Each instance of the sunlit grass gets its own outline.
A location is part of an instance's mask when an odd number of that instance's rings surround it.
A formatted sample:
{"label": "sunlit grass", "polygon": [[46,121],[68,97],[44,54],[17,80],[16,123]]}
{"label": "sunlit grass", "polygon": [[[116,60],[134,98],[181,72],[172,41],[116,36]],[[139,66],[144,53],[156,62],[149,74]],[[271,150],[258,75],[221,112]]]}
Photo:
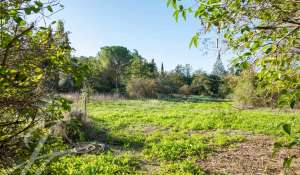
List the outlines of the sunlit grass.
{"label": "sunlit grass", "polygon": [[106,99],[99,101],[92,100],[88,105],[88,113],[93,125],[94,129],[100,131],[101,139],[97,142],[104,142],[109,145],[109,152],[96,155],[89,155],[71,156],[60,158],[50,163],[47,170],[54,174],[61,174],[61,172],[67,175],[79,174],[81,175],[106,174],[205,174],[200,166],[197,162],[217,152],[221,148],[233,147],[238,143],[246,141],[249,134],[263,134],[276,136],[284,134],[279,126],[282,122],[294,121],[294,133],[300,130],[300,120],[299,113],[289,113],[274,111],[270,109],[244,110],[240,110],[233,108],[231,102],[193,101],[155,100],[144,100]]}

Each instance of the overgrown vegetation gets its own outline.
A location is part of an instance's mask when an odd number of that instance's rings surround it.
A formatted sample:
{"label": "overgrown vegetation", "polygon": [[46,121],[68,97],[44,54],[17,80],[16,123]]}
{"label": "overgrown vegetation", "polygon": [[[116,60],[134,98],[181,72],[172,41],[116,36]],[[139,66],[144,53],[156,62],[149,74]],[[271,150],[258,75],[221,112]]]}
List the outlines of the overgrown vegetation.
{"label": "overgrown vegetation", "polygon": [[[47,166],[40,166],[39,162],[35,162],[29,172],[40,171],[44,173],[49,172],[53,174],[76,174],[80,173],[86,175],[98,173],[103,174],[144,174],[148,173],[155,174],[205,174],[204,169],[196,162],[204,160],[210,155],[217,154],[219,149],[229,148],[233,148],[242,142],[246,142],[249,136],[256,134],[264,134],[272,136],[284,136],[285,134],[282,130],[278,129],[281,123],[288,122],[291,118],[295,118],[294,123],[294,128],[299,128],[300,122],[297,113],[274,112],[267,109],[261,110],[244,110],[242,111],[232,108],[229,102],[192,101],[183,103],[174,101],[150,100],[103,100],[90,102],[88,106],[93,124],[93,130],[97,130],[98,135],[95,141],[108,143],[109,146],[108,153],[75,155],[53,159]],[[293,133],[298,133],[298,130],[294,130]],[[51,149],[46,145],[45,149]],[[271,154],[269,158],[271,161]]]}
{"label": "overgrown vegetation", "polygon": [[0,54],[1,52],[0,79],[0,124],[1,128],[0,132],[1,164],[7,162],[3,160],[13,157],[12,152],[16,153],[19,149],[13,149],[13,145],[18,145],[24,133],[38,124],[45,123],[48,125],[53,121],[61,118],[63,112],[70,109],[68,102],[50,91],[57,73],[65,73],[73,71],[71,64],[70,57],[71,48],[67,39],[67,33],[63,28],[63,23],[58,22],[56,26],[42,27],[38,26],[33,22],[29,22],[27,18],[31,17],[40,16],[43,10],[44,15],[51,15],[54,11],[61,8],[59,1],[50,1],[46,4],[40,1],[1,1],[1,28],[0,32],[1,36]]}
{"label": "overgrown vegetation", "polygon": [[[178,65],[172,70],[165,71],[163,64],[158,68],[155,60],[145,58],[136,50],[132,51],[123,46],[103,46],[96,56],[72,56],[73,50],[69,38],[69,32],[65,29],[64,22],[60,20],[48,24],[46,18],[63,9],[59,0],[0,0],[0,133],[0,174],[80,174],[84,175],[101,174],[208,174],[219,173],[201,166],[210,156],[217,155],[221,151],[233,149],[257,135],[263,135],[271,140],[275,137],[281,137],[274,145],[275,152],[285,149],[288,153],[281,156],[285,174],[289,173],[291,168],[298,170],[293,164],[293,160],[298,158],[300,153],[294,151],[300,144],[300,136],[299,102],[300,96],[299,49],[300,45],[299,38],[299,2],[272,0],[268,1],[248,0],[197,0],[194,6],[186,7],[185,1],[167,0],[167,5],[174,8],[174,16],[177,22],[180,14],[186,21],[187,13],[191,13],[199,20],[204,33],[215,31],[219,35],[217,39],[218,56],[211,73],[192,69],[192,64]],[[237,54],[227,71],[222,62],[219,45],[220,35],[227,46]],[[198,32],[191,40],[190,46],[198,46],[202,38],[202,33]],[[61,97],[61,93],[77,93],[79,97],[68,99],[68,95]],[[269,161],[273,158],[264,155]],[[39,20],[45,21],[43,26]]]}

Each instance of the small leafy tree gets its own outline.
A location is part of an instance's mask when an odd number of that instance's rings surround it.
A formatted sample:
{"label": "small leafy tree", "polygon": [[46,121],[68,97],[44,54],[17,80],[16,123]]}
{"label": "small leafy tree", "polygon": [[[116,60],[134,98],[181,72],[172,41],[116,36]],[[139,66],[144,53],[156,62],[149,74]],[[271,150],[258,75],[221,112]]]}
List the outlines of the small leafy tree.
{"label": "small leafy tree", "polygon": [[138,51],[134,50],[135,51],[131,54],[132,56],[132,60],[131,58],[130,63],[127,68],[127,79],[136,78],[148,78],[155,79],[158,75],[157,67],[155,62],[153,58],[151,61],[152,62],[149,62],[138,53]]}
{"label": "small leafy tree", "polygon": [[192,90],[194,94],[203,95],[207,96],[211,94],[210,87],[210,81],[207,74],[204,72],[200,70],[194,73],[192,85]]}
{"label": "small leafy tree", "polygon": [[249,70],[245,70],[239,78],[239,80],[234,90],[234,100],[236,104],[239,108],[251,108],[255,106],[255,102],[257,97],[257,93],[255,85],[255,79],[254,74],[253,72]]}
{"label": "small leafy tree", "polygon": [[120,46],[105,46],[107,47],[102,47],[100,51],[97,56],[104,70],[108,76],[109,80],[114,84],[116,92],[120,92],[120,89],[124,86],[123,82],[128,79],[126,72],[126,70],[129,65],[132,58],[130,52],[127,48]]}
{"label": "small leafy tree", "polygon": [[[1,13],[0,18],[1,23],[0,34],[0,109],[0,148],[9,145],[18,140],[19,136],[39,123],[52,121],[61,118],[64,110],[71,109],[66,100],[50,92],[45,86],[45,82],[56,72],[69,72],[73,71],[70,65],[70,60],[67,56],[70,52],[70,48],[65,46],[60,41],[60,36],[55,31],[60,29],[50,26],[38,26],[34,23],[27,21],[27,19],[51,15],[57,10],[61,9],[62,5],[56,0],[51,0],[47,3],[37,0],[15,1],[5,0],[0,2],[1,4],[0,8]],[[4,153],[0,152],[0,156],[4,156],[9,152],[9,148]]]}

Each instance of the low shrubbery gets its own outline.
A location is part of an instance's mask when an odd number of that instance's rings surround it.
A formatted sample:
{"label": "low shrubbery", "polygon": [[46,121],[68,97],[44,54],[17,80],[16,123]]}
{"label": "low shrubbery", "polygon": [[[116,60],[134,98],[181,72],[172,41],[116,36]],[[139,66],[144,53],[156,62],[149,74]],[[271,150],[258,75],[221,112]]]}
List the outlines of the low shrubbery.
{"label": "low shrubbery", "polygon": [[192,94],[192,90],[191,86],[187,85],[184,85],[179,88],[179,93],[185,95],[191,95]]}
{"label": "low shrubbery", "polygon": [[257,79],[257,75],[254,71],[250,70],[246,70],[241,73],[241,76],[237,77],[238,81],[235,87],[234,88],[234,93],[233,97],[236,105],[240,108],[245,108],[264,107],[276,107],[277,105],[278,98],[279,94],[278,92],[272,92],[260,87],[260,83]]}
{"label": "low shrubbery", "polygon": [[128,93],[129,97],[138,98],[147,98],[156,97],[157,95],[157,85],[155,81],[156,80],[148,79],[134,78],[136,79],[131,79],[128,83],[126,88]]}

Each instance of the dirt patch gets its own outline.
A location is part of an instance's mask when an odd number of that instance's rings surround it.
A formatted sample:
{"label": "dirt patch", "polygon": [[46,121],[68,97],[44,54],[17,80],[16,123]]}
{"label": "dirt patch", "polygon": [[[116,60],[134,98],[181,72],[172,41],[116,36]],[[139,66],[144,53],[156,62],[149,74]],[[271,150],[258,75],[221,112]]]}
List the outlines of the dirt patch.
{"label": "dirt patch", "polygon": [[282,166],[283,159],[290,153],[297,156],[292,165],[292,169],[287,173],[293,175],[300,175],[300,148],[295,149],[291,150],[283,150],[274,156],[272,156],[273,150],[274,139],[268,136],[262,135],[257,135],[253,136],[247,135],[247,141],[238,144],[233,148],[224,148],[218,151],[214,154],[210,156],[205,160],[198,162],[204,169],[206,171],[210,173],[235,174],[241,174],[245,175],[262,174],[275,175],[284,174]]}
{"label": "dirt patch", "polygon": [[149,125],[145,126],[144,125],[143,132],[146,134],[150,134],[155,131],[159,129],[157,126]]}

